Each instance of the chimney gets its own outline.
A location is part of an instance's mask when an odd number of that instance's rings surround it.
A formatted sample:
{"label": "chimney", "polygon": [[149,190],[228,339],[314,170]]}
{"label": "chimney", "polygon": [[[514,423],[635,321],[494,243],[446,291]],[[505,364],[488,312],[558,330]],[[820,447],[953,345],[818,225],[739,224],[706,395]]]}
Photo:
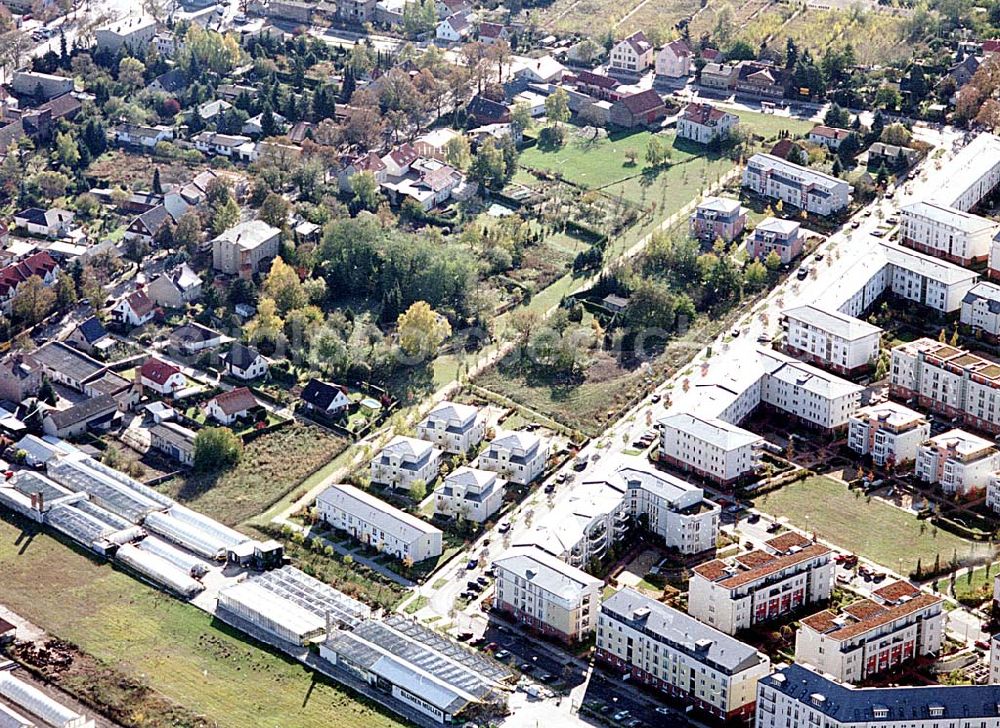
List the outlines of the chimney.
{"label": "chimney", "polygon": [[40,491],[37,494],[37,502],[38,508],[36,509],[40,512],[44,512],[45,508],[44,497],[44,493]]}
{"label": "chimney", "polygon": [[38,505],[38,497],[36,493],[32,493],[30,496],[30,505],[32,510],[39,510]]}
{"label": "chimney", "polygon": [[334,629],[333,620],[333,616],[331,611],[327,611],[325,615],[327,638],[333,633]]}

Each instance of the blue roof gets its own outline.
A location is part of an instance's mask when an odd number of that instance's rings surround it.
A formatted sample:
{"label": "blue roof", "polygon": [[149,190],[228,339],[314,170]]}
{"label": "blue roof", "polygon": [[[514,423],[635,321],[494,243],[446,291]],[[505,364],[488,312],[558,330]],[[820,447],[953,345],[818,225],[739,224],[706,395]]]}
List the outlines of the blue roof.
{"label": "blue roof", "polygon": [[92,317],[79,325],[80,332],[88,343],[92,344],[104,337],[107,336],[107,332],[98,318]]}
{"label": "blue roof", "polygon": [[[898,721],[915,721],[939,718],[944,720],[994,718],[1000,715],[1000,685],[936,686],[872,688],[854,688],[835,681],[801,665],[793,664],[761,680],[760,685],[778,691],[843,724]],[[887,714],[874,717],[877,709],[887,710]]]}

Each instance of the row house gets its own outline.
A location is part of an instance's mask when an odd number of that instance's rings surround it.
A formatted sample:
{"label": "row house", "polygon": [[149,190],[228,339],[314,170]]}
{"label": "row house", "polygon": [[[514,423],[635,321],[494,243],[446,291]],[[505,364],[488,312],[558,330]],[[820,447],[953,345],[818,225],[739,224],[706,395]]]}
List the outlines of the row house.
{"label": "row house", "polygon": [[859,408],[863,387],[770,349],[760,349],[758,353],[760,363],[764,368],[764,375],[761,382],[761,404],[782,411],[811,426],[826,430],[839,430],[846,427],[850,418]]}
{"label": "row house", "polygon": [[937,655],[942,645],[944,621],[943,599],[939,596],[925,593],[906,581],[898,581],[871,591],[871,596],[848,604],[838,612],[826,610],[802,619],[796,635],[795,656],[797,662],[811,665],[838,680],[850,683],[857,683],[897,667],[917,657]]}
{"label": "row house", "polygon": [[718,419],[704,419],[692,413],[677,413],[661,419],[660,457],[669,464],[724,485],[733,483],[754,472],[759,462],[759,449],[764,439],[754,433]]}
{"label": "row house", "polygon": [[996,341],[1000,338],[1000,286],[987,282],[980,282],[971,288],[962,299],[959,321],[964,325],[970,327],[975,334],[982,334],[987,340]]}
{"label": "row house", "polygon": [[901,208],[901,240],[903,244],[916,250],[965,266],[988,261],[993,239],[1000,230],[1000,223],[951,207],[928,201],[917,201]]}
{"label": "row house", "polygon": [[499,511],[503,502],[505,482],[494,473],[463,466],[448,474],[434,493],[435,514],[464,519],[482,524]]}
{"label": "row house", "polygon": [[758,681],[756,728],[794,728],[800,726],[813,726],[827,728],[980,728],[1000,728],[1000,711],[997,707],[997,688],[993,685],[958,685],[900,686],[855,688],[808,666],[793,663]]}
{"label": "row house", "polygon": [[899,345],[892,350],[889,378],[891,395],[904,400],[914,399],[922,407],[991,433],[1000,433],[1000,364],[982,358],[960,348],[926,338]]}
{"label": "row house", "polygon": [[687,105],[677,121],[677,138],[689,140],[701,144],[708,144],[718,139],[723,140],[731,136],[739,125],[739,117],[734,114],[722,110],[706,103],[692,103]]}
{"label": "row house", "polygon": [[655,50],[641,31],[637,31],[613,46],[610,53],[609,66],[610,71],[623,71],[635,74],[639,74],[645,71],[653,65]]}
{"label": "row house", "polygon": [[772,252],[776,252],[783,264],[788,264],[802,253],[803,247],[803,240],[800,234],[800,224],[795,221],[782,219],[774,217],[767,217],[759,222],[747,242],[747,248],[750,255],[759,260],[765,260]]}
{"label": "row house", "polygon": [[528,485],[543,474],[548,454],[548,443],[534,433],[512,431],[499,433],[477,460],[477,467],[497,473],[508,481],[522,485]]}
{"label": "row house", "polygon": [[850,202],[853,189],[846,181],[830,175],[798,165],[768,154],[755,154],[748,162],[743,174],[742,184],[757,194],[765,197],[781,200],[785,203],[818,215],[827,216],[846,208]]}
{"label": "row house", "polygon": [[978,280],[978,274],[961,266],[891,243],[881,243],[880,247],[886,259],[884,287],[893,295],[922,305],[945,314],[957,313],[965,296]]}
{"label": "row house", "polygon": [[743,233],[747,218],[747,211],[738,200],[712,196],[700,202],[690,217],[690,228],[692,235],[702,240],[713,241],[720,239],[726,242],[731,242]]}
{"label": "row house", "polygon": [[920,447],[930,436],[930,423],[923,414],[891,401],[860,409],[850,420],[847,445],[860,455],[870,455],[874,463],[881,467],[894,467],[915,461]]}
{"label": "row house", "polygon": [[535,547],[514,547],[503,554],[492,563],[496,573],[493,606],[507,613],[520,622],[569,644],[579,642],[595,631],[601,600],[602,581]]}
{"label": "row house", "polygon": [[694,567],[689,584],[688,613],[705,623],[728,634],[734,634],[758,624],[781,618],[806,606],[829,599],[833,590],[835,565],[829,548],[792,531],[768,540],[763,547],[725,560],[716,559]]}
{"label": "row house", "polygon": [[781,320],[785,335],[784,348],[790,354],[845,376],[850,376],[865,373],[878,355],[882,330],[878,327],[856,318],[831,310],[811,305],[807,305],[782,311]]}
{"label": "row house", "polygon": [[991,441],[958,429],[954,429],[931,438],[918,448],[914,475],[926,482],[939,485],[944,493],[965,498],[984,492],[994,473],[1000,469],[1000,453]]}
{"label": "row house", "polygon": [[485,431],[486,418],[485,413],[475,406],[443,401],[434,407],[416,427],[417,438],[433,443],[446,453],[453,454],[466,454],[482,441]]}
{"label": "row house", "polygon": [[604,601],[600,608],[595,656],[598,660],[626,673],[636,682],[656,689],[725,721],[749,721],[753,715],[758,681],[770,672],[770,660],[754,648],[677,610],[626,587]]}
{"label": "row house", "polygon": [[373,482],[399,489],[409,489],[416,481],[420,480],[427,484],[431,483],[437,476],[439,470],[441,451],[425,441],[403,436],[396,436],[390,442],[370,463],[371,478]]}
{"label": "row house", "polygon": [[38,277],[46,287],[55,285],[60,269],[58,264],[47,251],[42,251],[33,254],[16,263],[12,264],[0,269],[0,308],[8,318],[12,312],[13,301],[20,286],[32,277]]}

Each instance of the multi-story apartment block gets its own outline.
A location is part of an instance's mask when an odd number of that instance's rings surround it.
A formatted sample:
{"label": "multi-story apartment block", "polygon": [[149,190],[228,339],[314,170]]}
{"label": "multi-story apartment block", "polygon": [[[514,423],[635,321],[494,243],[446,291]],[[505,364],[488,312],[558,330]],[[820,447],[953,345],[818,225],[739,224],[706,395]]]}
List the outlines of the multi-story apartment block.
{"label": "multi-story apartment block", "polygon": [[700,203],[690,217],[690,229],[692,234],[699,239],[713,241],[720,238],[726,242],[731,242],[742,233],[746,225],[747,213],[738,200],[718,197],[708,197]]}
{"label": "multi-story apartment block", "polygon": [[494,606],[545,634],[554,636],[568,643],[577,642],[595,630],[600,605],[602,581],[535,547],[513,547],[493,562],[496,573]]}
{"label": "multi-story apartment block", "polygon": [[749,720],[753,713],[758,681],[770,672],[770,660],[755,649],[671,607],[649,598],[630,588],[624,588],[603,602],[601,607],[597,631],[596,658],[630,674],[636,682],[653,687],[724,720]]}
{"label": "multi-story apartment block", "polygon": [[258,272],[262,263],[278,255],[280,242],[281,231],[260,220],[252,220],[239,223],[212,240],[213,267],[221,272],[232,275],[239,273],[244,269],[252,273]]}
{"label": "multi-story apartment block", "polygon": [[944,493],[967,497],[985,491],[994,472],[1000,469],[1000,453],[991,441],[958,429],[953,429],[930,439],[919,447],[916,460],[915,475],[922,480],[932,484],[939,484]]}
{"label": "multi-story apartment block", "polygon": [[755,154],[748,162],[743,174],[743,186],[762,196],[780,200],[808,212],[824,216],[833,214],[847,207],[853,188],[843,180],[812,169],[806,168],[768,154]]}
{"label": "multi-story apartment block", "polygon": [[961,301],[960,323],[970,327],[975,334],[983,334],[985,339],[996,342],[1000,336],[1000,286],[987,282],[980,282],[971,288]]}
{"label": "multi-story apartment block", "polygon": [[758,464],[759,448],[763,439],[758,435],[719,419],[704,419],[691,413],[678,413],[662,418],[660,455],[665,461],[684,470],[693,472],[722,484],[730,484],[753,472]]}
{"label": "multi-story apartment block", "polygon": [[978,274],[955,264],[904,248],[892,243],[881,244],[887,260],[885,287],[894,295],[923,305],[946,314],[959,311],[964,297],[979,279]]}
{"label": "multi-story apartment block", "polygon": [[417,426],[416,430],[418,438],[434,443],[445,452],[455,454],[464,454],[481,442],[485,432],[485,418],[478,407],[445,401],[437,405]]}
{"label": "multi-story apartment block", "polygon": [[773,217],[768,217],[757,224],[752,235],[747,242],[747,248],[750,255],[755,258],[763,260],[767,258],[773,250],[777,253],[782,263],[787,264],[800,255],[803,248],[803,242],[800,233],[800,223]]}
{"label": "multi-story apartment block", "polygon": [[430,558],[440,556],[442,552],[442,532],[424,521],[396,508],[382,500],[348,484],[335,484],[320,493],[316,502],[319,518],[330,526],[350,534],[353,538],[402,560],[408,559],[415,563]]}
{"label": "multi-story apartment block", "polygon": [[739,125],[739,117],[734,114],[724,111],[706,103],[692,103],[687,105],[684,111],[677,121],[677,137],[703,144],[708,144],[718,139],[724,139],[730,136]]}
{"label": "multi-story apartment block", "polygon": [[548,444],[541,438],[531,433],[510,431],[498,433],[478,459],[478,467],[485,470],[496,472],[511,482],[526,485],[538,478],[544,472],[548,451]]}
{"label": "multi-story apartment block", "polygon": [[896,397],[906,400],[915,398],[921,407],[943,414],[950,418],[959,418],[966,424],[991,433],[1000,432],[1000,364],[982,358],[960,348],[926,338],[899,345],[892,350],[890,373],[890,392]]}
{"label": "multi-story apartment block", "polygon": [[840,312],[810,305],[785,310],[782,314],[782,322],[785,332],[785,350],[795,356],[843,375],[864,373],[878,354],[882,330],[878,327]]}
{"label": "multi-story apartment block", "polygon": [[795,658],[797,662],[811,665],[841,681],[855,683],[898,666],[917,656],[936,655],[942,645],[944,614],[942,597],[922,592],[907,581],[898,581],[872,591],[871,597],[854,602],[844,607],[839,614],[829,609],[802,619],[796,638]]}
{"label": "multi-story apartment block", "polygon": [[849,424],[848,447],[862,455],[870,455],[875,465],[892,467],[915,461],[919,447],[930,437],[930,424],[926,417],[919,413],[891,401],[860,409],[851,419]]}
{"label": "multi-story apartment block", "polygon": [[834,584],[834,564],[831,550],[794,532],[789,532],[768,540],[763,549],[754,550],[725,561],[717,559],[694,567],[689,584],[688,605],[689,614],[725,633],[732,634],[756,624],[773,620],[805,606],[829,599]]}
{"label": "multi-story apartment block", "polygon": [[802,665],[793,664],[782,668],[759,681],[756,708],[756,728],[1000,728],[1000,712],[997,708],[997,687],[984,685],[858,688],[844,684]]}
{"label": "multi-story apartment block", "polygon": [[504,490],[504,481],[498,478],[495,473],[467,467],[460,467],[445,477],[435,493],[435,514],[443,514],[449,516],[460,516],[470,521],[484,522],[499,510],[502,505]]}
{"label": "multi-story apartment block", "polygon": [[437,475],[439,470],[441,451],[425,441],[403,436],[396,436],[390,442],[370,463],[371,477],[372,482],[388,485],[400,489],[409,489],[418,479],[428,485]]}
{"label": "multi-story apartment block", "polygon": [[780,410],[811,426],[829,430],[845,428],[850,418],[859,408],[863,387],[772,350],[761,349],[758,354],[764,373],[761,384],[761,402],[767,406]]}
{"label": "multi-story apartment block", "polygon": [[1000,684],[1000,632],[991,638],[990,645],[990,665],[989,684]]}
{"label": "multi-story apartment block", "polygon": [[612,473],[606,481],[624,489],[628,514],[650,532],[663,539],[664,547],[675,549],[684,554],[700,553],[715,548],[717,544],[720,506],[704,498],[704,490],[673,475],[643,467],[624,466]]}
{"label": "multi-story apartment block", "polygon": [[635,73],[641,73],[653,65],[655,50],[642,32],[638,31],[624,39],[612,47],[610,56],[609,71],[625,71]]}
{"label": "multi-story apartment block", "polygon": [[903,244],[925,253],[946,259],[961,265],[984,262],[988,259],[993,238],[1000,229],[1000,225],[988,219],[974,215],[952,207],[926,201],[917,201],[901,208],[901,239]]}

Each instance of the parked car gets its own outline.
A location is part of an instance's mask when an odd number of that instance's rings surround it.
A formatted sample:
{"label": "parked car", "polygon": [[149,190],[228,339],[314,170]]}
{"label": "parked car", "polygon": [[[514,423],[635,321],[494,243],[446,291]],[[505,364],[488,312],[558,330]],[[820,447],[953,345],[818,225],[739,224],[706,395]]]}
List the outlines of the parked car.
{"label": "parked car", "polygon": [[476,579],[476,582],[485,587],[489,585],[489,580],[490,579],[485,576],[481,576]]}
{"label": "parked car", "polygon": [[510,530],[511,526],[510,522],[505,522],[499,525],[498,530],[500,534],[506,533]]}
{"label": "parked car", "polygon": [[781,529],[781,524],[775,521],[770,524],[766,529],[768,533],[775,533]]}
{"label": "parked car", "polygon": [[456,636],[456,640],[460,642],[468,641],[472,638],[473,634],[471,631],[460,631]]}
{"label": "parked car", "polygon": [[478,559],[470,559],[467,564],[467,570],[472,570],[478,567],[478,563],[479,563]]}
{"label": "parked car", "polygon": [[504,660],[509,657],[511,653],[505,649],[500,649],[494,655],[495,659],[500,660]]}
{"label": "parked car", "polygon": [[808,276],[810,271],[807,267],[800,267],[796,275],[799,280],[804,280]]}

